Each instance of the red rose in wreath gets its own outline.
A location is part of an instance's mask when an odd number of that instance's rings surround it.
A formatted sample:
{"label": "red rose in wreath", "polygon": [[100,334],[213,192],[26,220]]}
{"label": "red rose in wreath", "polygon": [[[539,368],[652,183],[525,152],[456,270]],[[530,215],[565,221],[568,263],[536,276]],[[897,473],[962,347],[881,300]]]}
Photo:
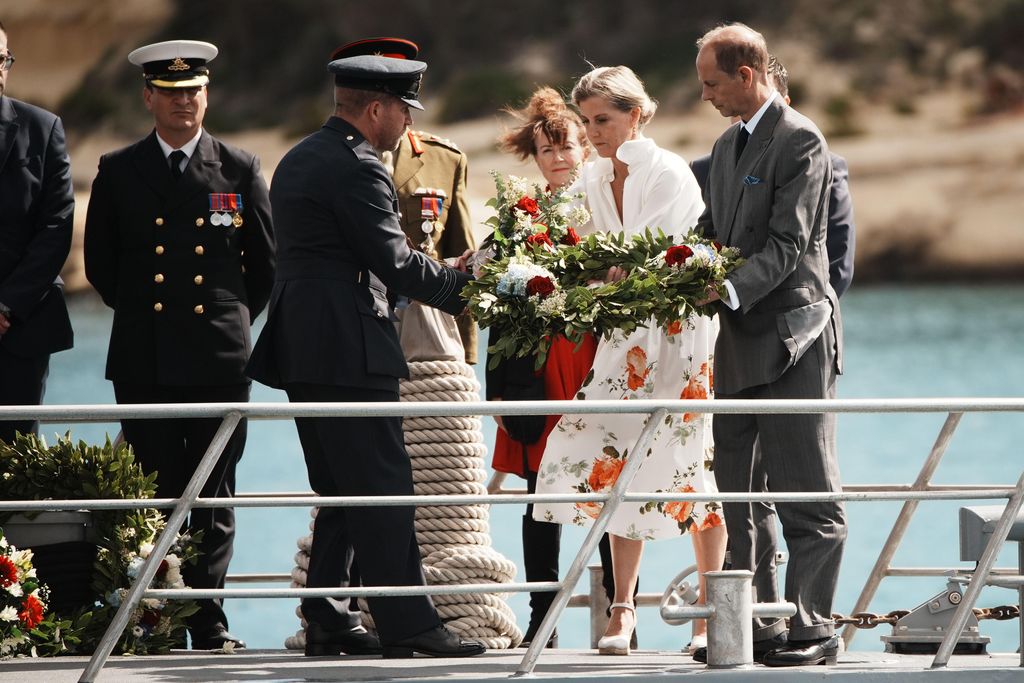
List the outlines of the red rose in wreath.
{"label": "red rose in wreath", "polygon": [[566,233],[559,242],[562,244],[573,246],[577,244],[581,241],[580,237],[573,227],[568,227]]}
{"label": "red rose in wreath", "polygon": [[679,266],[684,264],[687,258],[693,255],[693,251],[688,246],[682,245],[671,246],[666,252],[664,259],[669,266]]}
{"label": "red rose in wreath", "polygon": [[555,284],[548,278],[544,276],[536,276],[527,281],[526,290],[529,295],[537,295],[541,298],[545,298],[555,291]]}
{"label": "red rose in wreath", "polygon": [[553,246],[553,245],[546,231],[532,233],[526,240],[527,244],[534,245],[540,245]]}
{"label": "red rose in wreath", "polygon": [[516,204],[514,208],[521,210],[533,217],[536,217],[539,213],[539,207],[536,200],[527,196],[523,196]]}

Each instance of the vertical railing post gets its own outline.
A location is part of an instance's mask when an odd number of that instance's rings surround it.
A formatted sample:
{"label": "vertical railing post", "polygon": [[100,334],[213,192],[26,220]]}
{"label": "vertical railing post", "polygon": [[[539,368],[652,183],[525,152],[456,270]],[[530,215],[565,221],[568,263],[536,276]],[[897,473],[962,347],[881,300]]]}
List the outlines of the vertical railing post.
{"label": "vertical railing post", "polygon": [[1016,486],[1016,490],[1010,498],[998,522],[993,530],[961,601],[953,616],[931,666],[933,669],[945,667],[976,603],[981,591],[985,586],[999,553],[1013,526],[1024,502],[1024,473],[1022,473]]}
{"label": "vertical railing post", "polygon": [[[860,594],[851,613],[860,613],[868,609],[882,579],[888,576],[892,561],[920,501],[916,500],[906,500]],[[963,415],[962,413],[949,413],[945,422],[928,456],[911,488],[914,492],[925,490],[930,484],[932,476],[940,463],[951,439]],[[856,627],[847,624],[842,633],[844,644],[848,647],[856,634]]]}
{"label": "vertical railing post", "polygon": [[141,567],[139,575],[131,586],[81,676],[79,683],[93,683],[128,623],[132,612],[153,579],[163,559],[171,547],[176,536],[242,417],[241,413],[234,411],[225,415],[207,450],[167,521],[163,530],[156,537],[153,549]]}
{"label": "vertical railing post", "polygon": [[553,632],[558,620],[568,603],[573,589],[584,571],[586,563],[598,546],[600,539],[639,468],[645,460],[649,444],[667,414],[667,410],[660,408],[651,413],[614,485],[608,494],[601,512],[592,525],[580,549],[561,583],[561,587],[548,611],[513,677],[527,676],[531,674],[538,658]]}

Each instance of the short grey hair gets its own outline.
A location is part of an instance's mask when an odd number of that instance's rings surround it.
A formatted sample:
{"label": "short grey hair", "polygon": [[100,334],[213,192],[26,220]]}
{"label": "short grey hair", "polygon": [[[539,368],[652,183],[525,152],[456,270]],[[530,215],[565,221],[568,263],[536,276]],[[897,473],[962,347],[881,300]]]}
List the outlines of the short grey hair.
{"label": "short grey hair", "polygon": [[383,92],[350,88],[341,86],[335,86],[335,98],[336,110],[354,116],[358,116],[372,103],[378,101],[384,102],[394,96]]}
{"label": "short grey hair", "polygon": [[653,117],[657,109],[657,102],[648,96],[641,79],[627,66],[615,66],[613,67],[597,67],[581,77],[574,87],[571,94],[572,101],[578,106],[581,101],[594,97],[602,97],[618,110],[628,112],[637,106],[640,110],[639,128],[645,126]]}
{"label": "short grey hair", "polygon": [[738,22],[718,26],[705,33],[696,43],[699,50],[708,47],[714,51],[718,69],[724,73],[734,77],[742,66],[747,66],[757,73],[767,74],[770,55],[763,35],[744,24]]}

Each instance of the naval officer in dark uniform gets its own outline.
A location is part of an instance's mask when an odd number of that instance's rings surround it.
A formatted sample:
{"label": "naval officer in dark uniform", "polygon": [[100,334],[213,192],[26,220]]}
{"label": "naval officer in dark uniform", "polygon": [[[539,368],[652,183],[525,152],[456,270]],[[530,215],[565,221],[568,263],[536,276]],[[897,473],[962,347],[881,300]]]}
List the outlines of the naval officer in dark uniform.
{"label": "naval officer in dark uniform", "polygon": [[[267,188],[255,156],[224,144],[204,131],[202,124],[207,105],[208,62],[218,54],[215,45],[193,41],[171,41],[138,48],[128,58],[144,70],[143,102],[154,117],[155,130],[141,141],[101,157],[88,208],[85,237],[85,265],[88,279],[114,313],[106,370],[119,404],[146,403],[237,402],[249,400],[250,383],[244,372],[251,346],[250,324],[267,303],[273,282],[274,242]],[[123,432],[146,472],[156,471],[159,497],[180,497],[219,425],[219,419],[122,420]],[[232,509],[193,509],[187,525],[192,532],[203,530],[198,565],[183,568],[185,583],[194,588],[222,588],[232,552],[235,519]],[[229,633],[220,600],[200,600],[200,611],[187,621],[194,649],[216,649],[228,642],[243,648],[243,641]],[[247,426],[241,421],[201,493],[203,497],[232,497],[236,465],[243,452]]]}
{"label": "naval officer in dark uniform", "polygon": [[[392,149],[411,122],[410,107],[421,108],[416,98],[425,63],[383,56],[365,55],[331,61],[328,67],[335,77],[335,112],[321,128],[290,150],[275,170],[271,194],[279,242],[278,267],[266,325],[254,349],[248,372],[255,380],[287,391],[290,401],[398,402],[400,378],[409,376],[395,330],[389,296],[403,295],[456,315],[466,308],[459,292],[470,277],[411,249],[399,224],[397,200],[391,177],[378,158],[378,150]],[[364,586],[425,584],[414,529],[414,508],[410,507],[323,507],[315,522],[306,587],[346,586],[348,561],[354,551]],[[412,495],[412,467],[404,446],[401,418],[296,418],[312,489],[322,495]],[[387,657],[407,657],[416,652],[434,656],[469,656],[485,652],[480,643],[462,641],[443,626],[429,597],[369,598],[380,642],[352,621],[354,613],[325,599],[303,599],[308,655],[381,652]]]}

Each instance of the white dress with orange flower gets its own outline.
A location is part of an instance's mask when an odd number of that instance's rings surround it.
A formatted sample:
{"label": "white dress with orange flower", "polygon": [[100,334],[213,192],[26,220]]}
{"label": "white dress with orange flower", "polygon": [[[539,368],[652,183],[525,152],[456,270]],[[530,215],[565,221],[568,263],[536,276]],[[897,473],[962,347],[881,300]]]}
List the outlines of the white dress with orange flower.
{"label": "white dress with orange flower", "polygon": [[[712,355],[718,322],[706,317],[693,316],[666,329],[653,325],[627,334],[618,333],[598,343],[593,370],[574,400],[623,399],[700,399],[712,397]],[[641,138],[622,144],[616,155],[630,167],[623,194],[623,220],[619,219],[610,185],[614,173],[609,158],[585,164],[575,189],[585,191],[592,220],[589,230],[624,231],[627,235],[641,232],[648,227],[679,236],[688,233],[704,209],[699,186],[684,159],[657,147],[651,139]],[[537,493],[584,493],[605,491],[614,484],[647,419],[637,414],[601,415],[564,414],[549,438],[538,474]],[[670,415],[658,429],[645,460],[630,487],[632,491],[718,493],[711,469],[713,455],[710,416],[687,413]],[[679,536],[694,527],[699,529],[722,524],[719,504],[710,498],[707,502],[689,503],[630,502],[621,504],[610,522],[608,532],[629,538],[647,540]],[[534,519],[583,526],[599,515],[601,503],[534,504]]]}

